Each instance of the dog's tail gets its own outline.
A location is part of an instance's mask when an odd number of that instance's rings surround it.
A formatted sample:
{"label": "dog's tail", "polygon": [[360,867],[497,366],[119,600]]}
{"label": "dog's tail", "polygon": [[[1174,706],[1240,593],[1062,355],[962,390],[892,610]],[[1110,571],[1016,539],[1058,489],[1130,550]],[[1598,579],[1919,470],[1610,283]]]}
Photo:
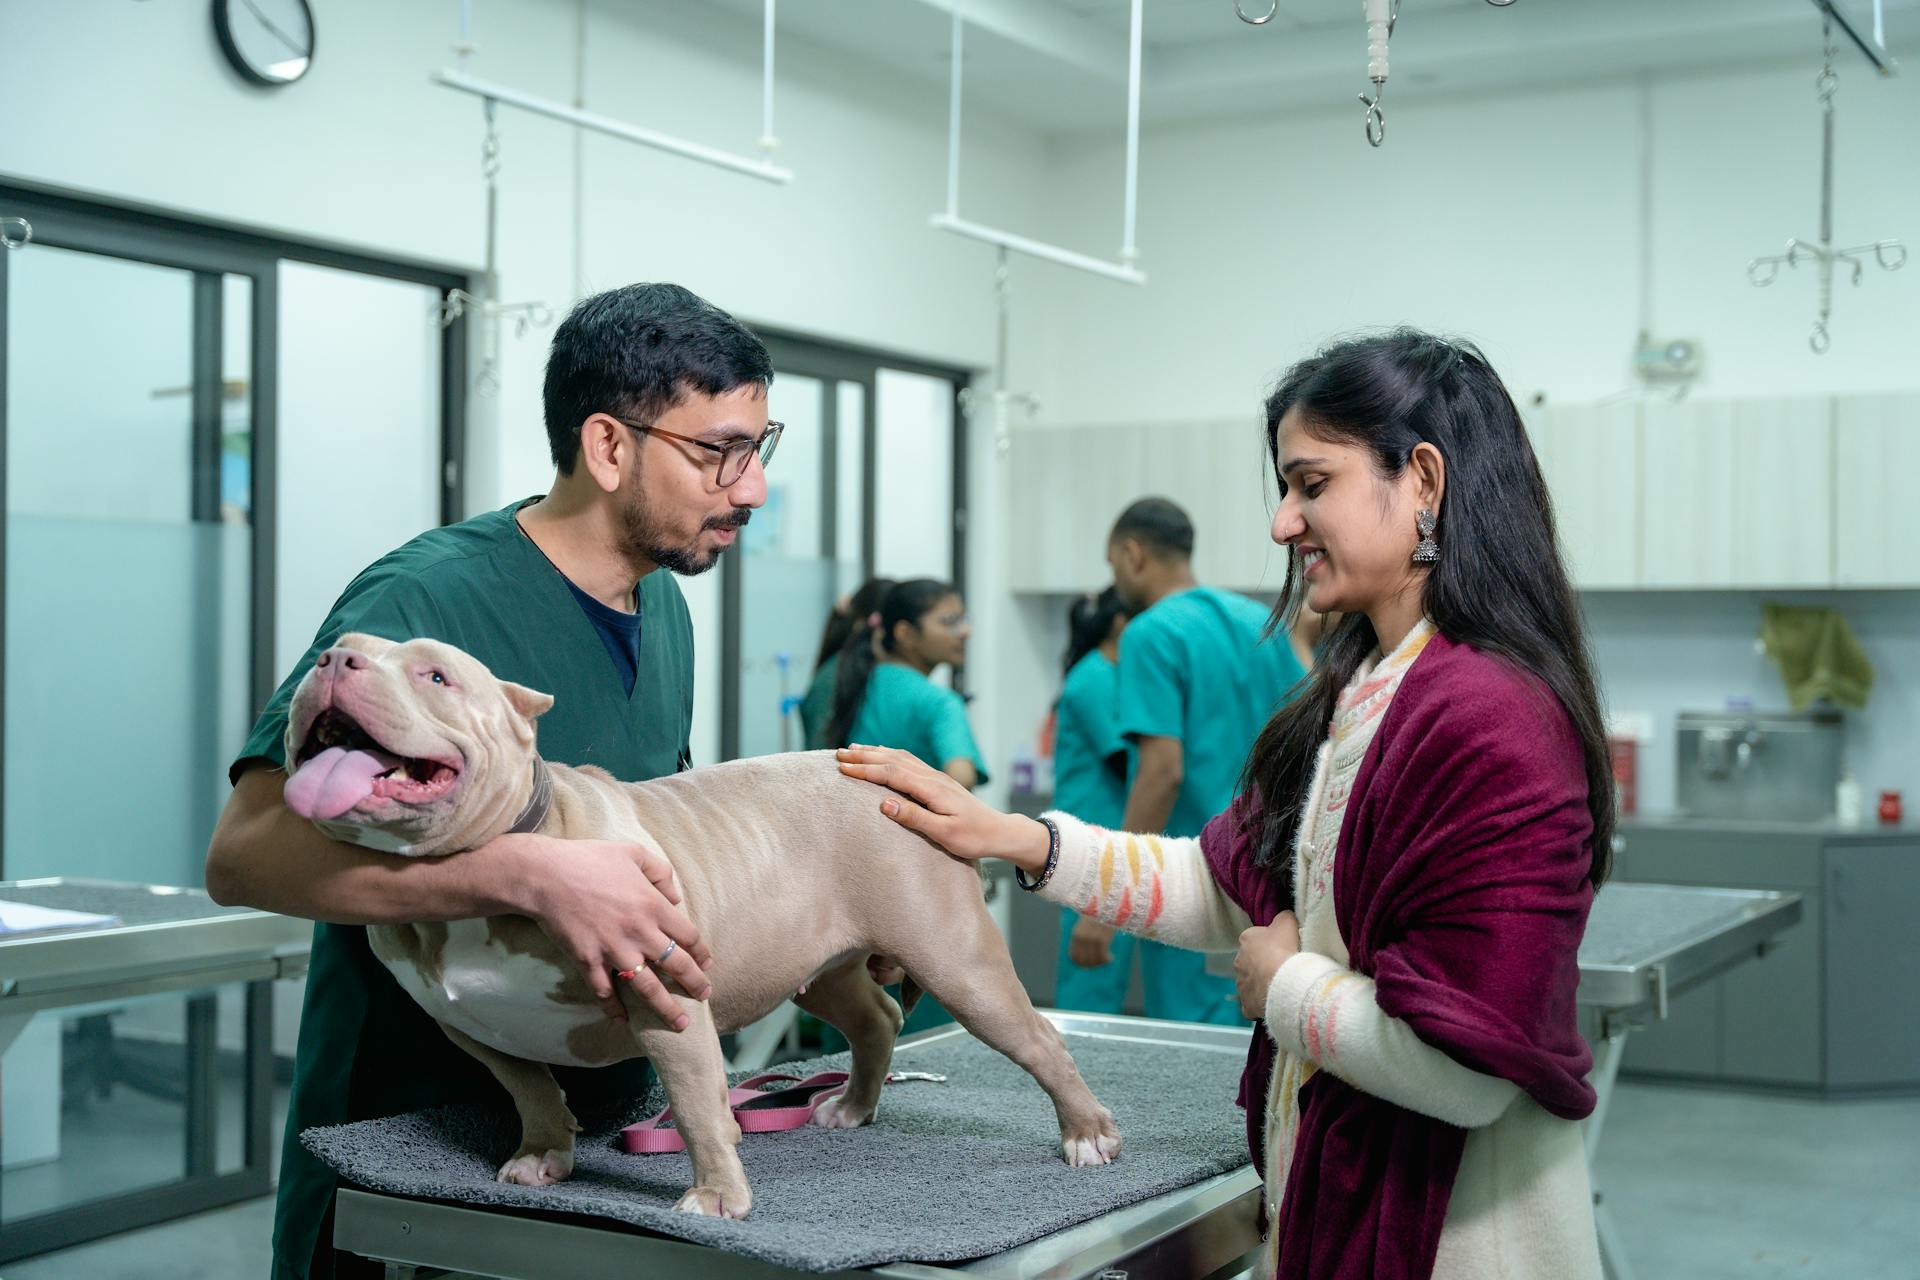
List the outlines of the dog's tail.
{"label": "dog's tail", "polygon": [[906,975],[903,979],[901,985],[900,1004],[903,1017],[910,1015],[922,993],[922,989],[914,980],[911,975]]}

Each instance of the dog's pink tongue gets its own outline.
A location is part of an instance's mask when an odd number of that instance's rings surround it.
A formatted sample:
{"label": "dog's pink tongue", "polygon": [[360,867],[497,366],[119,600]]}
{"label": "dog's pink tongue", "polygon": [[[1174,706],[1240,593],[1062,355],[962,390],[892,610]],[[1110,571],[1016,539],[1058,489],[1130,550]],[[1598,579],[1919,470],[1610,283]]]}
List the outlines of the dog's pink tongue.
{"label": "dog's pink tongue", "polygon": [[301,765],[285,784],[284,797],[289,809],[307,819],[331,820],[348,811],[372,793],[374,780],[392,767],[371,753],[332,746]]}

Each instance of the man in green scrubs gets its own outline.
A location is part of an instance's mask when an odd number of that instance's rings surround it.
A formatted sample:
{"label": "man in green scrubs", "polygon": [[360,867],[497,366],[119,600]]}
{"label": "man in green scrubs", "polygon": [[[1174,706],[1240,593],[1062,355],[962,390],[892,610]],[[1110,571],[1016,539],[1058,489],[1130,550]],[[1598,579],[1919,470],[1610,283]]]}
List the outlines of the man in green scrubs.
{"label": "man in green scrubs", "polygon": [[[331,841],[284,807],[284,735],[290,697],[315,657],[345,631],[446,640],[474,654],[497,675],[556,696],[539,723],[539,749],[554,761],[603,767],[625,781],[667,775],[690,765],[693,643],[687,607],[673,576],[709,569],[767,495],[763,466],[780,431],[766,416],[771,367],[764,345],[737,321],[679,286],[644,283],[583,300],[555,333],[546,373],[543,410],[556,476],[548,494],[421,535],[360,573],[337,601],[310,648],[268,703],[231,772],[234,788],[208,851],[207,888],[216,899],[317,920],[283,1155],[273,1244],[275,1280],[374,1274],[361,1259],[332,1250],[333,1174],[299,1143],[304,1129],[460,1101],[506,1102],[487,1070],[452,1044],[371,955],[363,926],[517,913],[537,920],[577,961],[611,1017],[621,1015],[612,975],[633,968],[636,992],[674,1024],[686,1019],[661,977],[704,1000],[709,954],[689,920],[663,892],[671,869],[635,845],[510,834],[452,858],[404,858]],[[639,1096],[647,1082],[643,1060],[597,1070],[555,1070],[577,1112]]]}
{"label": "man in green scrubs", "polygon": [[[1192,573],[1193,526],[1185,511],[1165,498],[1144,498],[1125,509],[1111,532],[1107,554],[1116,586],[1134,616],[1120,637],[1116,700],[1117,726],[1136,745],[1122,828],[1192,838],[1233,800],[1244,763],[1261,729],[1305,673],[1285,633],[1266,637],[1267,609],[1245,596],[1200,585]],[[1232,981],[1206,974],[1202,954],[1162,950],[1142,972],[1149,1007],[1170,1011],[1157,1016],[1220,1023],[1241,1023]],[[1111,940],[1111,928],[1083,918],[1074,931],[1082,953],[1095,960]]]}

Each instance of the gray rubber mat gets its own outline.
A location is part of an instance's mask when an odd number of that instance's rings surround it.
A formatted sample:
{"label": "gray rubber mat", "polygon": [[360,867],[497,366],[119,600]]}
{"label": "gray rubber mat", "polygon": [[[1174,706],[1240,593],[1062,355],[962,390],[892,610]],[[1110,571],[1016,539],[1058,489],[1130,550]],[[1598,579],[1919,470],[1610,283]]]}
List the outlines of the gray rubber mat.
{"label": "gray rubber mat", "polygon": [[[1085,1080],[1119,1123],[1126,1147],[1109,1166],[1072,1170],[1058,1156],[1058,1130],[1051,1102],[1025,1072],[979,1043],[963,1036],[902,1050],[895,1069],[943,1072],[949,1082],[889,1084],[875,1123],[852,1131],[815,1128],[743,1136],[740,1153],[755,1195],[750,1217],[737,1223],[676,1213],[671,1208],[691,1181],[686,1154],[636,1156],[616,1148],[617,1126],[665,1105],[659,1095],[617,1122],[582,1135],[574,1177],[547,1189],[496,1184],[495,1169],[517,1145],[518,1127],[509,1106],[444,1108],[305,1132],[305,1144],[351,1184],[402,1195],[608,1218],[796,1269],[826,1271],[901,1261],[948,1262],[987,1256],[1110,1211],[1246,1164],[1243,1118],[1233,1102],[1244,1058],[1235,1052],[1068,1036],[1068,1043]],[[801,1076],[847,1065],[843,1054],[777,1068]]]}

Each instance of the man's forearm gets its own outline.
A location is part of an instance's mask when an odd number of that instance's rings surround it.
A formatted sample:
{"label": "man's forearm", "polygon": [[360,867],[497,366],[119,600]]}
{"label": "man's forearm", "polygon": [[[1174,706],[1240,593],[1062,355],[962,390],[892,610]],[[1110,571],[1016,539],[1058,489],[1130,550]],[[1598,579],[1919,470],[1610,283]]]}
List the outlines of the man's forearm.
{"label": "man's forearm", "polygon": [[1178,794],[1180,778],[1157,770],[1152,772],[1142,769],[1129,792],[1124,813],[1123,828],[1130,832],[1157,834],[1165,831]]}
{"label": "man's forearm", "polygon": [[285,777],[277,771],[258,769],[243,776],[217,826],[207,859],[207,888],[217,901],[327,922],[358,925],[429,922],[528,912],[534,889],[529,846],[532,836],[503,836],[479,848],[445,857],[411,858],[365,850],[329,839],[279,802],[278,789]]}

